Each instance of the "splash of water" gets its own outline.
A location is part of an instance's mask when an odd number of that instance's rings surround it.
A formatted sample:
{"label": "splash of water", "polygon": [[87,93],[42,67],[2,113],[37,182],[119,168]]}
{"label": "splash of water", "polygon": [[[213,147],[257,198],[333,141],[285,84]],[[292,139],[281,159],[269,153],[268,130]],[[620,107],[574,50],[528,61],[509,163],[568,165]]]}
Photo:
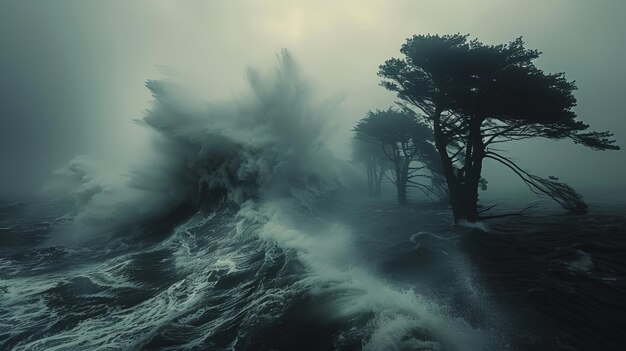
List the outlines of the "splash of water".
{"label": "splash of water", "polygon": [[[465,350],[484,350],[492,340],[486,333],[451,315],[445,307],[409,289],[401,289],[370,271],[356,258],[354,237],[350,231],[339,223],[329,223],[315,219],[314,203],[342,189],[343,168],[324,146],[328,131],[328,120],[336,101],[314,102],[311,91],[300,78],[297,66],[286,50],[279,57],[279,68],[269,76],[253,70],[248,71],[249,92],[245,95],[227,103],[208,103],[196,98],[172,81],[149,81],[147,85],[154,97],[153,105],[141,123],[153,132],[154,151],[121,178],[119,171],[105,170],[84,158],[75,159],[64,172],[78,205],[74,223],[104,231],[148,220],[156,221],[182,204],[215,209],[218,202],[228,202],[236,208],[235,215],[226,219],[222,227],[212,222],[215,212],[208,217],[201,211],[179,225],[168,239],[153,247],[141,248],[142,255],[171,253],[175,273],[163,289],[129,309],[118,309],[98,318],[91,318],[46,338],[22,343],[21,347],[68,347],[87,348],[108,345],[131,347],[142,345],[167,327],[189,329],[188,348],[201,345],[204,338],[230,323],[251,324],[265,312],[265,318],[281,318],[289,296],[306,293],[320,298],[319,308],[327,312],[327,318],[349,321],[364,320],[359,326],[364,350],[411,348]],[[104,262],[56,277],[74,283],[77,273],[113,296],[121,289],[143,289],[131,280],[136,253],[126,253]],[[260,274],[225,291],[217,290],[221,278],[249,274],[259,267],[255,260],[269,261],[268,266],[291,254],[304,269],[297,278],[265,280]],[[209,308],[204,301],[220,297],[220,316],[207,321],[203,319]],[[39,304],[36,314],[45,315],[48,306]],[[247,287],[266,286],[266,290],[246,291]],[[28,293],[34,302],[43,290]],[[192,327],[199,319],[204,320],[201,328]],[[52,287],[40,282],[46,292]],[[201,235],[212,236],[210,243]]]}
{"label": "splash of water", "polygon": [[190,203],[196,206],[225,199],[238,205],[250,199],[264,199],[284,197],[298,198],[304,206],[314,199],[340,188],[342,176],[339,163],[324,145],[329,135],[329,116],[339,101],[335,98],[316,103],[311,90],[301,78],[298,67],[286,49],[278,56],[279,66],[273,74],[263,74],[253,69],[248,70],[247,79],[250,91],[229,102],[206,102],[172,80],[151,80],[146,83],[154,98],[152,105],[140,123],[152,132],[152,151],[135,162],[131,170],[121,170],[114,166],[100,164],[84,156],[77,157],[66,167],[57,173],[62,181],[55,184],[57,191],[71,194],[75,200],[77,212],[75,224],[85,233],[87,227],[103,232],[164,215],[183,203]]}

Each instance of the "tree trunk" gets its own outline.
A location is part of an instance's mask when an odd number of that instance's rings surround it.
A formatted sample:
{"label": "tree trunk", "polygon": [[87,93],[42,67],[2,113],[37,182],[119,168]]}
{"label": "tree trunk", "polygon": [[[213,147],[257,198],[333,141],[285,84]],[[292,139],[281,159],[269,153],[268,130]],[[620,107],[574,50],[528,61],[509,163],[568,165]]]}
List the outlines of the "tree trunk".
{"label": "tree trunk", "polygon": [[396,176],[395,183],[397,191],[397,200],[399,205],[404,206],[408,205],[407,194],[407,180],[408,178],[406,172],[404,172],[402,167],[398,165],[396,168]]}
{"label": "tree trunk", "polygon": [[407,192],[408,177],[409,167],[411,159],[406,156],[406,146],[403,144],[402,146],[403,156],[400,156],[400,152],[398,149],[398,157],[396,162],[397,176],[396,182],[397,190],[397,194],[398,204],[402,206],[408,205]]}
{"label": "tree trunk", "polygon": [[441,114],[441,110],[438,106],[433,113],[433,130],[435,145],[440,157],[442,165],[443,173],[445,177],[449,192],[449,196],[450,206],[452,207],[454,222],[457,223],[465,216],[462,210],[464,207],[461,202],[462,195],[460,194],[461,190],[461,185],[459,182],[451,159],[447,152],[447,144],[440,120]]}
{"label": "tree trunk", "polygon": [[402,206],[406,206],[408,204],[407,195],[407,186],[406,181],[397,181],[396,185],[397,187],[397,198],[398,204]]}
{"label": "tree trunk", "polygon": [[438,107],[433,114],[433,128],[435,144],[441,158],[443,171],[448,187],[451,206],[455,225],[464,220],[471,222],[476,222],[479,218],[477,209],[478,193],[478,187],[484,154],[484,150],[480,128],[483,120],[476,119],[470,128],[470,132],[468,137],[465,164],[463,170],[456,170],[448,153],[446,139],[440,123],[441,111]]}
{"label": "tree trunk", "polygon": [[369,197],[373,197],[375,194],[374,184],[375,170],[374,165],[371,160],[368,160],[366,165],[367,171],[368,192]]}
{"label": "tree trunk", "polygon": [[475,222],[479,220],[478,209],[478,190],[482,169],[482,163],[484,156],[484,148],[481,131],[482,119],[476,118],[471,122],[466,148],[467,146],[465,161],[462,174],[459,174],[456,180],[456,190],[452,202],[453,213],[455,224],[463,220],[470,222]]}
{"label": "tree trunk", "polygon": [[451,203],[455,225],[464,220],[468,222],[475,222],[478,220],[477,201],[477,188],[469,184],[457,184],[458,188],[453,192],[451,192]]}
{"label": "tree trunk", "polygon": [[380,166],[379,172],[377,175],[374,192],[376,197],[380,197],[381,195],[381,187],[383,178],[385,173],[385,168],[384,170],[383,166]]}

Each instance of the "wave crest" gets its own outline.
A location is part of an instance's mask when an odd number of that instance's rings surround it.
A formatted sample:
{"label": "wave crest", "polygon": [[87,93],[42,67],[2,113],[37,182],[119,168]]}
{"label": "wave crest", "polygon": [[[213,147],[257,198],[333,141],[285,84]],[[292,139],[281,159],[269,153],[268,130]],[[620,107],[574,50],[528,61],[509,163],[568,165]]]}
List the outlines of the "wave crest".
{"label": "wave crest", "polygon": [[[334,99],[317,102],[310,88],[302,78],[297,64],[287,51],[283,50],[278,56],[278,68],[268,75],[250,68],[247,74],[248,92],[227,102],[206,102],[172,79],[150,80],[145,84],[155,98],[145,117],[137,122],[147,127],[152,133],[150,153],[135,161],[130,170],[116,171],[114,167],[96,167],[85,157],[76,158],[62,173],[70,182],[69,191],[76,199],[79,220],[107,228],[131,223],[139,219],[161,215],[183,204],[202,206],[226,199],[238,206],[248,200],[262,200],[286,197],[297,199],[302,206],[341,189],[341,165],[324,145],[329,135],[329,116],[340,100]],[[142,216],[135,209],[142,209]]]}

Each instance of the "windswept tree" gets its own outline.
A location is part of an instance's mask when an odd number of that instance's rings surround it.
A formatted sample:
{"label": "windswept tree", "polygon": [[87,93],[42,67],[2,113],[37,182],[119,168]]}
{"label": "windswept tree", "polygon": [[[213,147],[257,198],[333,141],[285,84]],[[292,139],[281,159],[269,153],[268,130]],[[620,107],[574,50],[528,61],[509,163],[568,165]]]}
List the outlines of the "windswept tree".
{"label": "windswept tree", "polygon": [[455,221],[476,221],[481,217],[477,205],[483,160],[487,158],[495,160],[512,170],[536,193],[550,196],[568,209],[581,210],[587,207],[580,196],[567,185],[529,174],[492,146],[498,144],[537,137],[556,139],[567,138],[595,150],[618,150],[610,132],[588,132],[589,125],[577,120],[573,109],[577,103],[573,93],[576,89],[574,82],[567,81],[563,73],[548,74],[536,67],[533,61],[541,54],[536,50],[526,49],[521,38],[504,45],[486,45],[476,40],[468,41],[467,35],[417,35],[409,38],[400,50],[404,57],[390,59],[380,66],[379,75],[382,79],[382,86],[396,93],[406,107],[415,109],[422,121],[430,125],[433,130],[435,143],[450,193],[450,200]]}
{"label": "windswept tree", "polygon": [[[445,192],[441,192],[441,187],[436,188],[415,180],[420,177],[426,177],[436,183],[442,177],[434,177],[441,171],[429,172],[429,167],[438,167],[439,165],[432,157],[432,132],[429,127],[422,123],[419,123],[413,114],[390,108],[386,110],[369,111],[365,118],[359,121],[354,129],[356,140],[375,145],[386,157],[391,163],[392,176],[388,179],[396,186],[398,203],[405,206],[408,202],[407,197],[407,188],[417,188],[429,197],[445,196]],[[416,163],[423,159],[427,161]]]}
{"label": "windswept tree", "polygon": [[380,197],[382,183],[385,175],[393,166],[390,161],[384,153],[382,148],[379,146],[377,141],[371,140],[366,136],[360,136],[363,138],[353,138],[352,143],[352,158],[354,162],[363,165],[367,173],[368,191],[370,197]]}
{"label": "windswept tree", "polygon": [[[427,191],[423,191],[429,198],[447,202],[449,198],[448,190],[445,177],[440,159],[436,148],[433,143],[432,131],[431,129],[427,140],[414,140],[414,147],[416,154],[416,159],[423,166],[419,169],[423,171],[414,175],[414,177],[422,180],[426,180],[430,181],[430,187],[427,188]],[[484,187],[486,187],[486,182],[484,182]]]}

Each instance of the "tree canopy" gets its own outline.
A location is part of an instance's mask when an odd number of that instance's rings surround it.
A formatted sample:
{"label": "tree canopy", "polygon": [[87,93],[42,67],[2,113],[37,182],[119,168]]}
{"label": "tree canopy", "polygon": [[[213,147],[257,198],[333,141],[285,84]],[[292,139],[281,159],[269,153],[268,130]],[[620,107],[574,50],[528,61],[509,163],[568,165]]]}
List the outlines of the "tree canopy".
{"label": "tree canopy", "polygon": [[[354,139],[376,145],[391,163],[392,176],[391,180],[397,188],[399,204],[407,204],[406,193],[407,187],[416,187],[430,197],[446,197],[445,191],[441,191],[441,185],[443,180],[440,165],[436,152],[432,144],[433,138],[432,130],[426,125],[418,121],[412,112],[390,108],[386,110],[369,111],[365,117],[358,122],[353,130],[355,134]],[[415,180],[420,177],[426,179],[436,186],[430,186]],[[419,165],[414,163],[419,161]]]}
{"label": "tree canopy", "polygon": [[[475,40],[469,40],[467,35],[455,34],[451,35],[416,35],[408,39],[400,50],[404,57],[390,59],[380,66],[379,75],[382,79],[381,85],[387,89],[395,92],[405,107],[414,109],[420,119],[432,128],[436,145],[450,192],[453,211],[457,221],[461,219],[476,220],[479,214],[476,209],[477,189],[481,179],[482,162],[484,158],[491,158],[514,170],[517,165],[491,147],[495,144],[537,137],[556,139],[568,138],[579,144],[598,150],[618,150],[610,132],[588,131],[589,126],[578,119],[573,109],[576,105],[575,82],[568,81],[563,73],[546,74],[534,64],[534,60],[541,56],[539,51],[525,48],[523,40],[519,38],[507,44],[487,45]],[[516,172],[532,189],[560,200],[563,192],[550,190],[555,188],[550,181],[536,176],[526,177]]]}
{"label": "tree canopy", "polygon": [[356,163],[364,166],[367,174],[368,190],[370,197],[380,197],[381,193],[381,186],[386,172],[393,167],[390,160],[388,159],[380,145],[376,141],[364,138],[352,138],[352,161]]}
{"label": "tree canopy", "polygon": [[567,81],[563,73],[547,74],[535,66],[533,61],[541,55],[539,51],[525,48],[521,37],[507,44],[495,45],[486,45],[476,40],[468,41],[468,35],[450,35],[417,35],[409,38],[400,51],[406,56],[402,59],[390,59],[380,66],[379,74],[383,79],[382,86],[397,93],[400,99],[416,107],[427,117],[433,115],[436,109],[454,115],[442,125],[466,128],[471,118],[490,119],[495,125],[489,135],[494,138],[488,142],[495,142],[501,139],[543,137],[555,139],[570,138],[576,142],[600,150],[618,148],[611,139],[612,134],[608,132],[582,132],[588,129],[588,125],[576,119],[576,114],[571,110],[577,105],[573,92],[577,89],[574,82]]}

